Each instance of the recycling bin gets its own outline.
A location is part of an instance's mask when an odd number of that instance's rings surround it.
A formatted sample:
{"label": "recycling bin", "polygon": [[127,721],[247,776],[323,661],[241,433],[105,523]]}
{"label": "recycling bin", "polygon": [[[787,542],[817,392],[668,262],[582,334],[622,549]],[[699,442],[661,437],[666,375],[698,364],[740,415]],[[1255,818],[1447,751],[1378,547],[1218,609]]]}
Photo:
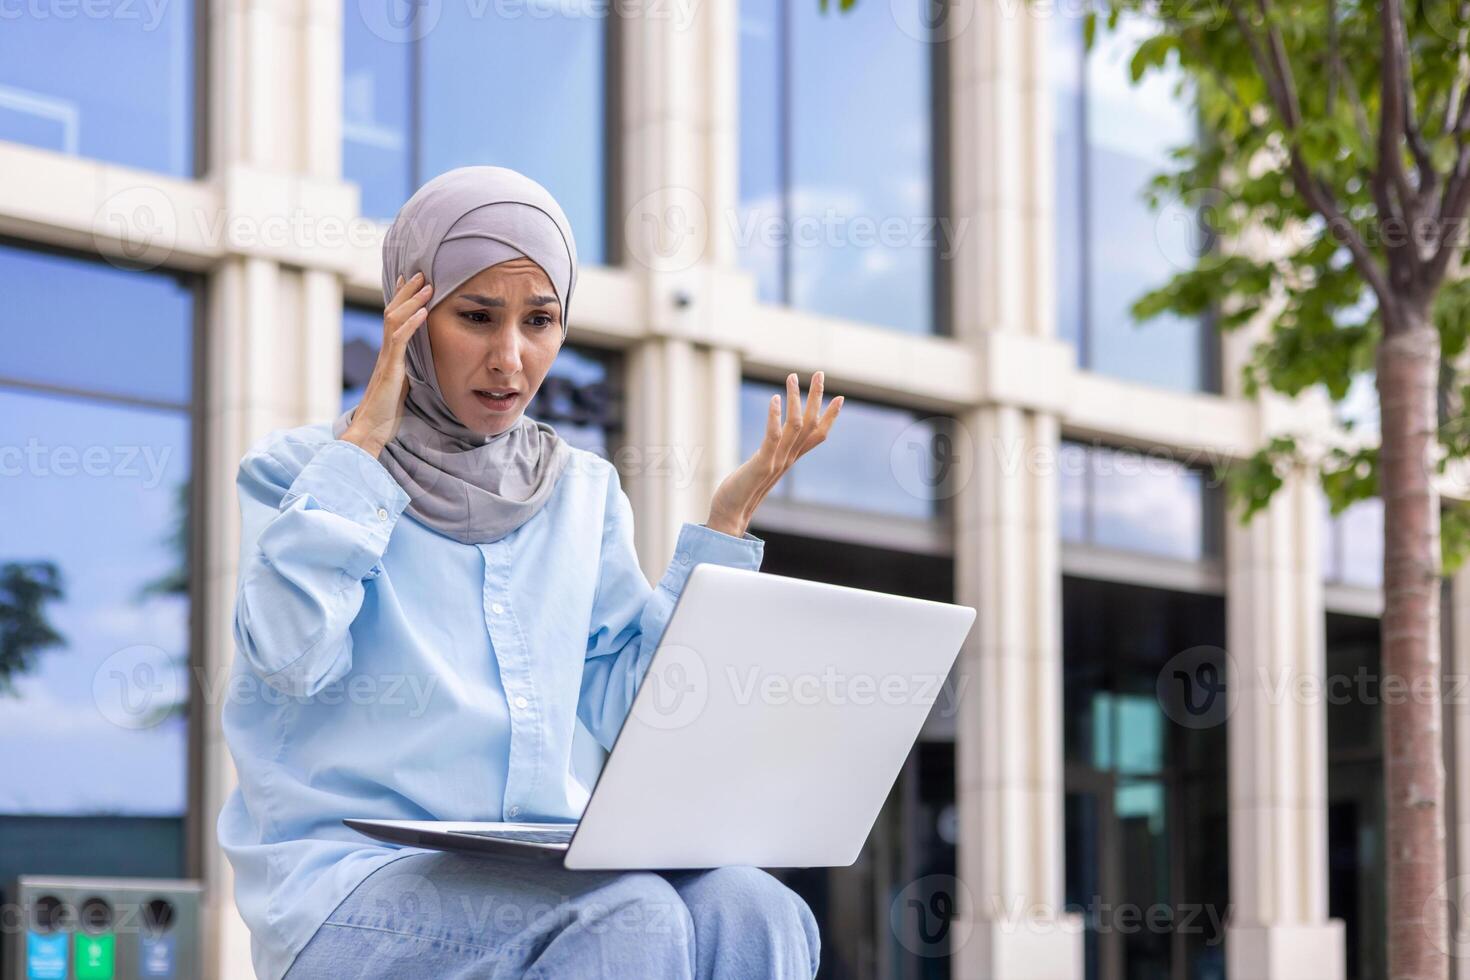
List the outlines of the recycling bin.
{"label": "recycling bin", "polygon": [[200,940],[200,904],[202,885],[196,881],[131,878],[95,878],[64,876],[19,876],[8,892],[5,905],[6,950],[4,977],[8,980],[151,980],[156,977],[195,980],[202,975]]}

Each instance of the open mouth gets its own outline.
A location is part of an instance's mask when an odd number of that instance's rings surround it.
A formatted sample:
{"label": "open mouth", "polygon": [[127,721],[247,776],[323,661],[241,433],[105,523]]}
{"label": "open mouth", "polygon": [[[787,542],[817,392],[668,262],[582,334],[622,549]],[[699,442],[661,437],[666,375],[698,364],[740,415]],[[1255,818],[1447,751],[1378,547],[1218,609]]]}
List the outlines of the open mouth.
{"label": "open mouth", "polygon": [[476,389],[474,394],[481,404],[494,411],[504,411],[514,406],[519,397],[519,392],[515,390],[488,390]]}

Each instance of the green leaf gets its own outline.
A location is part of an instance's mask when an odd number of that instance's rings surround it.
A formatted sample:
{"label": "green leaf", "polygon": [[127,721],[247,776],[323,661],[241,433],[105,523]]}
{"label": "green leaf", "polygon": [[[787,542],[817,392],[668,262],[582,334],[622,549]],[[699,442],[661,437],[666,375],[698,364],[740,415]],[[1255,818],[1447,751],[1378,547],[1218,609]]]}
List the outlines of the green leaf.
{"label": "green leaf", "polygon": [[1178,43],[1176,38],[1167,34],[1160,34],[1141,41],[1130,62],[1130,73],[1132,81],[1137,83],[1149,69],[1162,67],[1166,62],[1170,52],[1177,49]]}

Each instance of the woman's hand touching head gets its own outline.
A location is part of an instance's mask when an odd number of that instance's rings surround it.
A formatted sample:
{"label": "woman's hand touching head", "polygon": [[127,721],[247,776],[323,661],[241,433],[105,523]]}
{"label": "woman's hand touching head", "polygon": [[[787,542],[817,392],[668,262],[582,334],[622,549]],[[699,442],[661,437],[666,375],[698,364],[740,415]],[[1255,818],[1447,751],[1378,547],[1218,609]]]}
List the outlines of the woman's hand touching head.
{"label": "woman's hand touching head", "polygon": [[[562,311],[550,280],[539,265],[527,258],[516,258],[483,269],[429,311],[427,327],[435,372],[444,401],[465,427],[491,436],[507,430],[517,422],[545,378],[563,342]],[[514,392],[508,399],[491,398],[491,393]]]}

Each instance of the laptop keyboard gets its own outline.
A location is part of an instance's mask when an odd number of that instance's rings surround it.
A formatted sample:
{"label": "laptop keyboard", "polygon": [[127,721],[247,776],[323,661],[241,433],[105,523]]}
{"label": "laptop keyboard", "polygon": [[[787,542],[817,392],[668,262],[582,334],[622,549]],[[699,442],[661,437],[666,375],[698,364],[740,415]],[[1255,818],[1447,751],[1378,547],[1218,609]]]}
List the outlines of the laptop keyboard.
{"label": "laptop keyboard", "polygon": [[480,831],[460,831],[463,833],[472,836],[537,843],[569,843],[573,833],[573,827],[565,830],[516,830]]}

